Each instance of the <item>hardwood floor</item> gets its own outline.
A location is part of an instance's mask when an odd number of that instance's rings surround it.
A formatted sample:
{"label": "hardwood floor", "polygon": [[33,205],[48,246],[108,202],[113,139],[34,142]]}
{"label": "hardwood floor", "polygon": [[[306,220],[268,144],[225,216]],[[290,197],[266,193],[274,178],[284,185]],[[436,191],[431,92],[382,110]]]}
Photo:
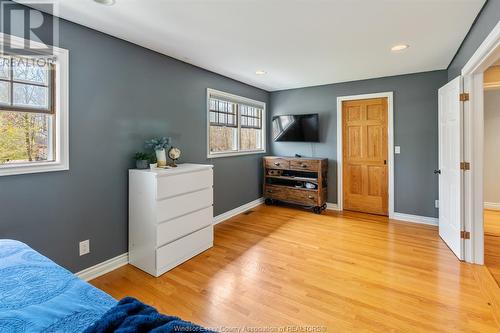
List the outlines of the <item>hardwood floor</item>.
{"label": "hardwood floor", "polygon": [[488,210],[484,210],[484,240],[485,252],[484,254],[485,264],[499,285],[500,285],[500,211]]}
{"label": "hardwood floor", "polygon": [[490,235],[500,237],[500,211],[484,209],[484,233]]}
{"label": "hardwood floor", "polygon": [[163,312],[228,332],[244,332],[228,329],[232,327],[260,327],[272,332],[283,325],[313,325],[329,332],[498,332],[498,327],[493,314],[498,308],[494,298],[485,293],[495,283],[489,283],[483,266],[471,265],[459,262],[438,236],[437,227],[398,222],[388,222],[387,218],[356,213],[339,213],[328,211],[321,215],[290,208],[259,206],[250,213],[239,215],[216,226],[214,247],[156,279],[128,264],[91,282],[118,299],[129,295],[151,304]]}

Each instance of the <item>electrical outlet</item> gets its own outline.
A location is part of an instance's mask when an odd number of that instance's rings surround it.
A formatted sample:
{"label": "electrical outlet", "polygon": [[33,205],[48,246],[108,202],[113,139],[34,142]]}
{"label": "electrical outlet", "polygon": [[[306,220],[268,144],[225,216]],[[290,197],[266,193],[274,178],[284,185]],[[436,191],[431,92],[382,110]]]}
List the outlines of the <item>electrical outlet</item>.
{"label": "electrical outlet", "polygon": [[84,240],[79,243],[79,255],[81,256],[90,253],[90,245],[89,240]]}
{"label": "electrical outlet", "polygon": [[400,154],[400,146],[395,146],[394,149],[395,149],[394,153],[396,154]]}
{"label": "electrical outlet", "polygon": [[435,208],[439,208],[439,200],[435,200]]}

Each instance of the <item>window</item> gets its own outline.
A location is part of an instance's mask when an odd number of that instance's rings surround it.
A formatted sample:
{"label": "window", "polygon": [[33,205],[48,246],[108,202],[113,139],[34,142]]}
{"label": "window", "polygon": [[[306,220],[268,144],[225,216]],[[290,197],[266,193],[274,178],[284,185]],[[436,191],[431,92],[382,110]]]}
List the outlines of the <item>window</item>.
{"label": "window", "polygon": [[260,102],[214,90],[208,89],[207,93],[208,119],[208,158],[257,153],[265,153],[265,103]]}
{"label": "window", "polygon": [[[67,51],[54,47],[54,55],[25,55],[0,54],[0,176],[28,173],[64,170],[68,170],[67,101],[67,66],[68,62]],[[23,39],[10,36],[10,43],[24,43]],[[6,35],[0,34],[0,41],[2,44]]]}

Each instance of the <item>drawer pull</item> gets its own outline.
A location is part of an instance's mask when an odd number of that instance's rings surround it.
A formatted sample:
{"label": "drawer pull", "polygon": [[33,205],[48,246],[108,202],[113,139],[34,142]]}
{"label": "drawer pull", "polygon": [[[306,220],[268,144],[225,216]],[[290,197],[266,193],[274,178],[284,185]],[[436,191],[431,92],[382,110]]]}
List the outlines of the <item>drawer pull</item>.
{"label": "drawer pull", "polygon": [[314,199],[314,196],[310,195],[307,197],[310,199]]}
{"label": "drawer pull", "polygon": [[304,168],[307,168],[309,166],[306,164],[302,164],[300,165]]}
{"label": "drawer pull", "polygon": [[272,193],[272,190],[267,190],[268,193]]}
{"label": "drawer pull", "polygon": [[281,164],[279,162],[275,162],[274,165],[279,166]]}

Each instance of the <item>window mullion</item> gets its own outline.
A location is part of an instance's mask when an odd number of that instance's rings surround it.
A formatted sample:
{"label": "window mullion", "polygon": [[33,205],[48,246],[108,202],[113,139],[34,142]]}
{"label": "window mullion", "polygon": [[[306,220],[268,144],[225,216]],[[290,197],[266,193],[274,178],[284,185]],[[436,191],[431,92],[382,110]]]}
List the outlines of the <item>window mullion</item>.
{"label": "window mullion", "polygon": [[9,97],[9,104],[10,106],[14,106],[13,101],[13,61],[11,57],[9,57]]}
{"label": "window mullion", "polygon": [[237,151],[240,152],[241,150],[240,144],[241,140],[241,119],[240,106],[239,104],[235,104],[236,109],[237,113],[236,111],[237,120],[236,118],[237,124]]}

